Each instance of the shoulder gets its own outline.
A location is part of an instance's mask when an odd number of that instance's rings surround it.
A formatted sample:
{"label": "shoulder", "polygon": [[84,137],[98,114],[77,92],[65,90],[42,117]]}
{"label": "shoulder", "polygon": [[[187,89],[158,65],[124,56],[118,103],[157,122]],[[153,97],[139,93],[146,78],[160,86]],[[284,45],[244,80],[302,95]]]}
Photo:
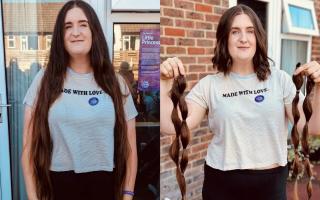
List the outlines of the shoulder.
{"label": "shoulder", "polygon": [[271,75],[270,77],[273,78],[275,78],[281,81],[282,80],[292,79],[291,78],[291,76],[285,71],[276,67],[270,67]]}
{"label": "shoulder", "polygon": [[199,82],[204,83],[208,83],[212,82],[216,80],[222,79],[224,76],[224,74],[220,72],[217,73],[213,74],[211,74],[207,75],[200,79]]}

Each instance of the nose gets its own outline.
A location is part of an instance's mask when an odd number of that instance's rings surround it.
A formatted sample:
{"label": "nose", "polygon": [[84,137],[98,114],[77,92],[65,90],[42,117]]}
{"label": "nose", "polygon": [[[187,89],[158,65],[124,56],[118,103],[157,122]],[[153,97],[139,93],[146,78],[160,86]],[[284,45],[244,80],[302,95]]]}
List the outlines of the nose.
{"label": "nose", "polygon": [[241,32],[239,40],[241,43],[246,43],[248,40],[246,32]]}
{"label": "nose", "polygon": [[76,26],[72,28],[72,33],[71,31],[72,36],[76,37],[80,35],[80,32],[79,27]]}

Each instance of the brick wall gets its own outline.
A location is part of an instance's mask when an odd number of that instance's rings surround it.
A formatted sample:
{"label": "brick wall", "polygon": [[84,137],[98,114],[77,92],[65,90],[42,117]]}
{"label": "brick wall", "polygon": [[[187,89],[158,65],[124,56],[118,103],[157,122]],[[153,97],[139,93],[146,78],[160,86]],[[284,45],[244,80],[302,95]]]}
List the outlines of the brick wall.
{"label": "brick wall", "polygon": [[[311,60],[315,60],[319,62],[320,62],[320,37],[313,37],[312,40],[312,45]],[[319,0],[315,0],[317,1],[314,1],[316,16],[318,24],[318,27],[320,31],[320,2]]]}
{"label": "brick wall", "polygon": [[[217,25],[222,13],[228,8],[228,0],[160,0],[161,7],[160,12],[161,17],[160,21],[161,25],[161,59],[164,60],[169,57],[176,56],[182,60],[187,71],[188,91],[200,79],[213,71],[211,59],[212,59],[215,42],[215,33]],[[213,136],[208,130],[207,125],[207,121],[203,121],[199,127],[192,133],[192,138],[188,147],[189,153],[189,163],[186,171],[187,193],[188,200],[198,200],[202,199],[201,194],[203,179],[203,169],[204,159],[208,145]],[[168,149],[175,136],[166,136],[161,133],[161,183],[160,191],[162,200],[167,197],[172,200],[179,199],[180,195],[179,188],[176,181],[175,174],[175,166],[168,154]]]}

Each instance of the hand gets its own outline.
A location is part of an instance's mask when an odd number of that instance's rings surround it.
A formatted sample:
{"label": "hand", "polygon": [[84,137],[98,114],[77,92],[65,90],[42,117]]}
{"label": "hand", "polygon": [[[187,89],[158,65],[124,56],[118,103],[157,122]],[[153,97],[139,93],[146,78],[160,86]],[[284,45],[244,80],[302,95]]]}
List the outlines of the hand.
{"label": "hand", "polygon": [[185,70],[183,65],[180,59],[176,57],[172,57],[174,58],[169,58],[163,62],[160,66],[160,77],[162,80],[171,79],[176,77],[179,75],[179,71],[181,75],[185,75]]}
{"label": "hand", "polygon": [[317,85],[320,85],[320,64],[318,62],[314,61],[301,65],[299,68],[298,67],[294,73],[294,75],[296,75],[300,73],[304,74],[302,75],[310,76]]}

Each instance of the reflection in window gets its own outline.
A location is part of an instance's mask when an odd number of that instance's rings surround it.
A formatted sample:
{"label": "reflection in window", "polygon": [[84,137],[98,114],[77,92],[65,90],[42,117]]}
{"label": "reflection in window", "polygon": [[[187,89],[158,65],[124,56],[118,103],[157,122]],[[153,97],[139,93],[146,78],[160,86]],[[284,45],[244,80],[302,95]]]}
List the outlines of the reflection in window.
{"label": "reflection in window", "polygon": [[15,48],[15,36],[11,35],[9,35],[8,38],[8,48]]}
{"label": "reflection in window", "polygon": [[28,50],[38,50],[38,36],[36,35],[29,35],[28,38]]}
{"label": "reflection in window", "polygon": [[20,36],[20,42],[21,50],[23,51],[28,49],[27,36]]}
{"label": "reflection in window", "polygon": [[23,200],[27,199],[21,166],[20,157],[22,150],[23,120],[24,106],[22,102],[26,92],[35,76],[41,67],[45,66],[48,51],[46,47],[51,45],[51,37],[45,37],[52,34],[54,25],[58,12],[64,3],[64,0],[18,0],[3,0],[2,2],[4,36],[5,52],[6,77],[8,92],[8,103],[12,105],[8,108],[9,114],[9,135],[10,145],[11,167],[12,193],[12,199],[17,200]]}
{"label": "reflection in window", "polygon": [[[137,109],[139,113],[138,117],[135,119],[139,122],[158,122],[160,117],[159,106],[159,90],[154,89],[147,91],[143,91],[138,89],[138,78],[139,64],[142,64],[139,62],[140,48],[140,35],[142,29],[159,30],[159,24],[114,24],[114,42],[113,63],[116,69],[126,80],[129,87]],[[159,52],[157,55],[159,56]]]}
{"label": "reflection in window", "polygon": [[312,14],[310,9],[308,9],[292,5],[289,4],[289,11],[290,13],[293,26],[301,28],[304,28],[313,30],[314,28],[313,19]]}
{"label": "reflection in window", "polygon": [[47,35],[46,38],[46,48],[47,50],[50,49],[51,45],[52,37],[52,35]]}

